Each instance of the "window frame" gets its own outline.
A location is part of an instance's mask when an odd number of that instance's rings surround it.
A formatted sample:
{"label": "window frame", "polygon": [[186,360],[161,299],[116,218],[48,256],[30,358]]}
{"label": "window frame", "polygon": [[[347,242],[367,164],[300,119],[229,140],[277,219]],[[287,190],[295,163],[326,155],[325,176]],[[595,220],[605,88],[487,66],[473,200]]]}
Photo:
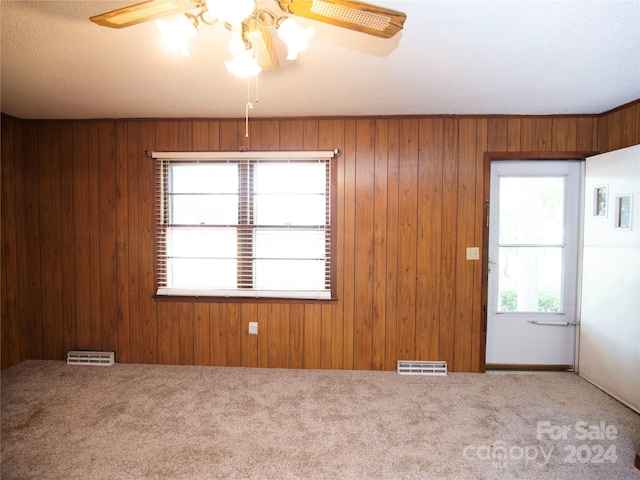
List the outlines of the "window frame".
{"label": "window frame", "polygon": [[[323,302],[335,300],[336,282],[336,233],[337,163],[336,159],[339,154],[338,149],[329,151],[262,151],[240,152],[152,152],[151,156],[154,160],[156,187],[155,201],[156,205],[155,235],[154,240],[155,251],[154,266],[156,299],[199,299],[211,301],[268,301]],[[328,250],[330,257],[325,267],[328,271],[328,289],[318,290],[258,290],[254,288],[247,289],[246,295],[242,288],[228,289],[206,289],[167,287],[161,285],[162,278],[161,269],[167,266],[163,257],[160,242],[166,242],[166,221],[168,209],[164,167],[165,161],[192,163],[216,161],[234,163],[264,162],[278,160],[288,162],[302,161],[307,162],[316,160],[327,163],[329,176],[327,188],[329,215],[328,233],[327,238],[329,242]],[[239,167],[239,176],[246,174],[246,169]],[[243,260],[238,258],[238,273]],[[239,209],[244,200],[238,200]],[[238,230],[243,226],[238,223]],[[255,227],[250,228],[255,231]]]}

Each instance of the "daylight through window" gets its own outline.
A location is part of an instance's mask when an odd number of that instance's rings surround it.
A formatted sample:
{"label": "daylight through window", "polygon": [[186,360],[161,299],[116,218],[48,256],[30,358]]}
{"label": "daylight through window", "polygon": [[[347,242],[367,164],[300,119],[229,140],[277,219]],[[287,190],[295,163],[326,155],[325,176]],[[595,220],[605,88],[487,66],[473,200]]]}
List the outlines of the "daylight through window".
{"label": "daylight through window", "polygon": [[158,213],[157,236],[157,295],[331,299],[331,236],[332,159],[335,154],[331,152],[181,152],[156,152],[153,156],[158,159],[157,172],[157,201]]}

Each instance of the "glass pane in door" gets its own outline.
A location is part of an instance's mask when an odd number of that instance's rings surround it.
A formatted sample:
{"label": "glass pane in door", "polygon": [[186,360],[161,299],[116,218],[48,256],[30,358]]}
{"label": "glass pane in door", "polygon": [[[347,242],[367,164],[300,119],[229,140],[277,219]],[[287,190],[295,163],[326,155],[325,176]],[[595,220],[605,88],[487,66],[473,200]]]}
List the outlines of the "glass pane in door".
{"label": "glass pane in door", "polygon": [[500,192],[499,215],[499,244],[559,244],[563,242],[564,232],[564,177],[501,177],[499,186]]}
{"label": "glass pane in door", "polygon": [[498,265],[499,271],[497,312],[562,312],[562,289],[563,281],[565,180],[565,176],[533,177],[514,177],[505,176],[500,177]]}
{"label": "glass pane in door", "polygon": [[563,247],[499,247],[499,258],[500,272],[498,282],[499,294],[498,312],[562,312],[562,265]]}

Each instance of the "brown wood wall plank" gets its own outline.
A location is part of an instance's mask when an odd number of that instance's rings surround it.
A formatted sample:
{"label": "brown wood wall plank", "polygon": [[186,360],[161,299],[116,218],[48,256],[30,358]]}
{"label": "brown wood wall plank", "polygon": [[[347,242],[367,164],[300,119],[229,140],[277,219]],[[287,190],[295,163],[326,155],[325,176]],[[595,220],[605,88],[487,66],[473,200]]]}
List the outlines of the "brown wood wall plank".
{"label": "brown wood wall plank", "polygon": [[319,369],[332,369],[332,353],[333,349],[332,340],[332,319],[334,308],[332,305],[323,304],[321,307],[321,325],[320,352],[321,356]]}
{"label": "brown wood wall plank", "polygon": [[223,366],[227,365],[227,303],[215,304],[210,305],[209,317],[210,319],[209,356],[210,360],[209,364],[216,366]]}
{"label": "brown wood wall plank", "polygon": [[624,140],[625,134],[625,123],[627,110],[613,112],[608,116],[608,120],[606,150],[612,150],[622,148],[625,144]]}
{"label": "brown wood wall plank", "polygon": [[17,134],[19,122],[9,120],[1,124],[1,133],[2,137],[0,161],[1,185],[1,232],[6,232],[2,242],[0,265],[2,265],[0,280],[2,284],[1,292],[2,310],[1,333],[3,341],[1,352],[1,367],[5,368],[22,361],[21,348],[20,324],[19,320],[22,316],[18,309],[19,297],[17,254],[19,248],[17,238],[18,227],[17,220],[16,190],[19,190],[14,162],[19,158],[15,150],[22,140]]}
{"label": "brown wood wall plank", "polygon": [[26,323],[27,343],[26,358],[44,358],[43,345],[42,290],[40,237],[41,224],[40,207],[40,180],[39,171],[40,153],[38,133],[38,125],[31,123],[25,125],[24,138],[24,158],[23,167],[25,171],[24,179],[25,185],[23,203],[24,201],[24,250],[20,251],[18,266],[20,275],[25,276],[25,281],[21,282],[25,288],[24,293],[27,300],[26,317],[22,320]]}
{"label": "brown wood wall plank", "polygon": [[176,365],[180,364],[180,346],[179,329],[180,303],[176,302],[163,302],[158,304],[157,315],[157,337],[158,363]]}
{"label": "brown wood wall plank", "polygon": [[599,128],[600,128],[599,124],[601,117],[598,118],[593,118],[592,121],[592,134],[591,139],[593,147],[594,146],[593,150],[598,152],[599,138]]}
{"label": "brown wood wall plank", "polygon": [[552,132],[553,144],[552,146],[554,151],[577,151],[577,119],[568,117],[560,117],[552,119]]}
{"label": "brown wood wall plank", "polygon": [[206,151],[210,149],[209,142],[209,137],[210,131],[209,122],[203,121],[194,121],[192,127],[192,147],[194,151]]}
{"label": "brown wood wall plank", "polygon": [[373,277],[374,231],[374,184],[375,170],[374,166],[375,150],[373,142],[375,137],[374,132],[374,122],[370,118],[356,121],[356,144],[355,173],[357,180],[355,184],[355,250],[357,254],[355,258],[355,276],[358,280],[355,285],[354,306],[355,311],[354,320],[354,369],[370,369],[372,357]]}
{"label": "brown wood wall plank", "polygon": [[210,354],[211,344],[210,340],[211,336],[210,305],[207,303],[198,302],[194,304],[194,325],[193,329],[194,335],[193,339],[194,361],[194,365],[211,365],[212,362]]}
{"label": "brown wood wall plank", "polygon": [[397,306],[398,317],[397,324],[397,354],[399,360],[415,360],[415,348],[416,330],[415,319],[416,277],[417,273],[416,256],[417,247],[418,183],[418,143],[419,121],[415,119],[401,120],[399,152],[399,181],[398,240],[397,263],[398,267]]}
{"label": "brown wood wall plank", "polygon": [[[614,136],[610,134],[609,139],[609,144],[607,149],[610,150],[627,147],[628,146],[633,145],[638,127],[635,124],[635,114],[634,109],[630,108],[620,110],[610,116],[615,125],[614,129],[618,135]],[[613,142],[612,139],[616,139]]]}
{"label": "brown wood wall plank", "polygon": [[521,151],[522,129],[522,119],[517,117],[515,118],[509,118],[507,121],[507,151]]}
{"label": "brown wood wall plank", "polygon": [[[268,353],[268,334],[267,336],[268,329],[269,307],[268,303],[259,303],[258,308],[257,319],[259,328],[258,329],[259,332],[257,340],[258,344],[258,359],[257,357],[258,367],[263,368],[268,367],[269,360],[267,355]],[[301,344],[301,339],[295,342],[296,346]],[[302,360],[295,360],[300,364]],[[292,357],[297,356],[292,353]]]}
{"label": "brown wood wall plank", "polygon": [[194,304],[192,303],[180,302],[179,321],[179,363],[182,365],[194,365],[194,344],[195,340],[194,327]]}
{"label": "brown wood wall plank", "polygon": [[552,151],[553,139],[552,129],[553,119],[546,117],[536,117],[533,121],[532,151]]}
{"label": "brown wood wall plank", "polygon": [[128,223],[129,219],[128,160],[128,123],[120,122],[115,125],[115,226],[116,244],[115,259],[116,281],[116,293],[117,297],[116,308],[117,338],[117,349],[119,361],[125,363],[131,361],[130,317],[131,291],[129,283],[129,232]]}
{"label": "brown wood wall plank", "polygon": [[270,304],[267,309],[267,317],[266,321],[267,327],[267,338],[268,342],[267,347],[267,366],[270,368],[289,368],[290,334],[288,310],[288,305],[278,304]]}
{"label": "brown wood wall plank", "polygon": [[127,122],[127,129],[126,161],[127,173],[127,191],[131,193],[127,194],[127,235],[129,306],[129,349],[130,361],[134,363],[141,363],[142,344],[140,322],[141,315],[140,308],[140,298],[139,294],[140,288],[140,228],[139,205],[136,193],[140,184],[138,164],[139,151],[138,140],[139,131],[137,122]]}
{"label": "brown wood wall plank", "polygon": [[220,145],[220,121],[210,121],[209,124],[209,150],[221,150]]}
{"label": "brown wood wall plank", "polygon": [[606,151],[608,142],[609,121],[609,115],[606,115],[598,119],[597,124],[595,135],[597,135],[597,140],[598,150],[601,152]]}
{"label": "brown wood wall plank", "polygon": [[[291,368],[304,368],[305,364],[304,353],[305,355],[305,340],[306,330],[305,313],[305,305],[299,304],[290,305],[289,316],[289,339],[290,343],[289,354]],[[268,312],[265,311],[262,317],[264,322],[268,322]]]}
{"label": "brown wood wall plank", "polygon": [[279,132],[280,134],[277,148],[284,150],[300,150],[303,148],[304,136],[304,122],[301,120],[282,120],[280,124]]}
{"label": "brown wood wall plank", "polygon": [[442,241],[443,162],[443,139],[444,125],[442,119],[425,119],[420,121],[419,142],[420,153],[418,179],[418,232],[416,261],[418,269],[416,299],[416,357],[433,361],[441,360],[439,347],[440,327],[440,289]]}
{"label": "brown wood wall plank", "polygon": [[[508,119],[504,118],[491,118],[488,122],[489,134],[489,148],[493,151],[508,151]],[[522,150],[531,150],[532,138],[532,133],[533,119],[522,119],[521,126],[522,137],[520,142]]]}
{"label": "brown wood wall plank", "polygon": [[[62,319],[62,304],[61,291],[62,279],[61,270],[62,266],[61,261],[62,250],[60,221],[60,134],[59,125],[51,123],[40,125],[38,134],[40,143],[39,179],[49,179],[40,183],[40,234],[39,241],[41,264],[40,277],[41,275],[42,313],[43,329],[42,333],[43,343],[43,355],[47,358],[62,358],[63,354],[61,341]],[[44,328],[45,321],[49,328]]]}
{"label": "brown wood wall plank", "polygon": [[342,278],[344,279],[343,287],[340,292],[343,309],[343,337],[342,368],[353,369],[354,356],[353,347],[353,334],[355,310],[355,302],[354,295],[356,282],[355,273],[355,259],[356,255],[355,244],[355,221],[356,213],[355,209],[356,201],[355,197],[356,173],[355,130],[354,121],[346,120],[344,135],[345,140],[342,158],[344,169],[338,171],[338,175],[342,174],[345,178],[337,180],[344,185],[343,190],[344,194],[342,208],[339,208],[338,216],[344,219],[344,225],[342,249],[338,246],[338,254],[343,260]]}
{"label": "brown wood wall plank", "polygon": [[80,350],[91,349],[92,345],[91,317],[92,313],[91,304],[91,235],[91,222],[89,204],[90,189],[89,174],[89,131],[87,123],[72,123],[73,147],[73,161],[74,177],[73,194],[76,207],[74,211],[74,256],[76,260],[75,279],[76,337],[75,348]]}
{"label": "brown wood wall plank", "polygon": [[227,314],[226,318],[227,322],[226,329],[226,341],[225,345],[226,349],[226,360],[224,365],[233,366],[241,366],[241,318],[240,305],[236,303],[227,305]]}
{"label": "brown wood wall plank", "polygon": [[[533,151],[533,118],[522,118],[521,134],[520,151]],[[502,148],[498,147],[496,149],[495,138],[493,134],[492,136],[491,125],[489,125],[489,135],[488,133],[489,149],[492,151],[502,151]]]}
{"label": "brown wood wall plank", "polygon": [[[274,119],[250,119],[250,139],[244,137],[244,120],[72,121],[23,121],[2,116],[2,135],[2,369],[26,358],[61,359],[68,349],[113,349],[120,362],[299,368],[378,369],[394,370],[398,359],[447,360],[452,371],[480,371],[483,366],[483,300],[480,290],[482,274],[479,262],[466,261],[466,247],[477,246],[483,251],[483,157],[485,151],[606,150],[640,143],[640,107],[637,102],[600,116],[492,117],[414,117]],[[144,150],[234,150],[246,143],[256,150],[338,149],[334,235],[336,243],[335,298],[331,303],[192,302],[155,300],[154,246],[155,222],[154,162]],[[248,336],[248,321],[259,321],[259,336]]]}
{"label": "brown wood wall plank", "polygon": [[389,119],[378,119],[375,123],[374,141],[375,141],[373,158],[374,166],[374,176],[372,184],[373,192],[373,210],[374,214],[373,229],[373,250],[372,262],[373,270],[372,303],[371,334],[372,339],[371,368],[375,370],[385,370],[386,320],[386,299],[387,255],[388,241],[387,237],[388,229],[387,213],[388,207],[388,165]]}
{"label": "brown wood wall plank", "polygon": [[60,208],[62,235],[61,239],[62,251],[61,261],[62,265],[61,270],[62,280],[61,287],[62,309],[62,356],[70,350],[76,341],[75,302],[75,263],[74,240],[75,208],[73,194],[74,179],[72,133],[72,124],[67,122],[60,125]]}
{"label": "brown wood wall plank", "polygon": [[100,254],[100,211],[99,198],[100,186],[99,157],[100,147],[98,130],[99,124],[89,124],[88,154],[89,196],[88,200],[89,218],[90,284],[91,311],[90,315],[86,320],[90,322],[91,340],[89,349],[98,350],[102,349],[102,327],[101,294],[100,286],[101,280],[100,267],[101,263]]}
{"label": "brown wood wall plank", "polygon": [[596,130],[593,149],[602,152],[623,148],[640,143],[640,100],[633,103],[607,113],[595,119],[594,123]]}
{"label": "brown wood wall plank", "polygon": [[397,369],[398,351],[398,312],[397,308],[398,302],[398,224],[400,191],[399,187],[400,121],[396,119],[390,119],[389,124],[388,160],[387,175],[387,218],[386,233],[387,237],[385,294],[385,370],[393,370]]}
{"label": "brown wood wall plank", "polygon": [[[3,273],[7,278],[15,276],[16,280],[15,288],[17,296],[15,318],[9,320],[8,315],[12,312],[4,304],[0,306],[1,321],[3,325],[9,325],[13,327],[7,336],[3,335],[2,351],[6,348],[6,341],[10,344],[19,343],[19,358],[10,355],[11,364],[15,364],[13,360],[22,361],[29,358],[29,322],[24,320],[28,317],[28,305],[35,300],[24,294],[28,291],[27,279],[29,274],[27,270],[25,243],[28,231],[25,221],[25,205],[26,191],[34,187],[27,184],[25,168],[15,168],[19,165],[24,165],[25,156],[24,151],[24,126],[22,122],[13,122],[13,167],[14,193],[13,199],[16,219],[15,224],[15,249],[13,250],[14,260],[5,259],[2,264]],[[3,228],[2,232],[3,251],[7,252],[3,247],[7,237],[13,238],[12,232]],[[16,272],[4,271],[11,268],[12,262],[15,262]],[[2,163],[6,160],[3,154]],[[4,192],[5,185],[0,189]],[[3,298],[10,301],[10,297]]]}
{"label": "brown wood wall plank", "polygon": [[118,351],[117,295],[116,238],[116,209],[115,128],[114,122],[104,122],[99,124],[98,172],[99,178],[98,199],[99,207],[99,229],[100,233],[99,244],[99,259],[101,327],[101,343],[98,349],[108,351]]}
{"label": "brown wood wall plank", "polygon": [[595,151],[595,147],[593,143],[593,136],[594,126],[597,122],[591,117],[578,117],[577,122],[576,150],[581,151]]}
{"label": "brown wood wall plank", "polygon": [[457,179],[460,167],[458,156],[459,146],[458,142],[459,122],[454,119],[444,119],[443,150],[443,190],[441,231],[442,239],[441,256],[442,256],[440,284],[440,318],[439,359],[447,362],[454,370],[455,321],[456,309],[461,307],[455,303],[457,296],[455,271],[457,252],[457,231],[460,223],[457,218],[458,198],[458,190]]}
{"label": "brown wood wall plank", "polygon": [[[303,328],[303,341],[302,348],[303,360],[302,367],[309,369],[319,369],[321,365],[321,343],[322,333],[321,329],[322,325],[322,310],[321,305],[317,304],[304,305],[299,322],[300,328]],[[291,312],[294,306],[288,306]],[[295,368],[291,362],[290,367]]]}
{"label": "brown wood wall plank", "polygon": [[317,119],[307,119],[303,121],[303,150],[319,150],[319,128],[318,130],[319,123]]}

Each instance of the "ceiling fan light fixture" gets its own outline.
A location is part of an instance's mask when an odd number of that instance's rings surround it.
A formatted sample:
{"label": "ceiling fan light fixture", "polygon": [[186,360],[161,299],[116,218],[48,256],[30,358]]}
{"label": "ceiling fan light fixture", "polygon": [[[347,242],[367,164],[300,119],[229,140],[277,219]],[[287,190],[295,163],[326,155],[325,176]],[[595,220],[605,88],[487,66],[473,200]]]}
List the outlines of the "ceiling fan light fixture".
{"label": "ceiling fan light fixture", "polygon": [[240,78],[246,78],[258,75],[262,69],[254,57],[253,50],[251,49],[247,49],[235,54],[232,60],[225,61],[225,66],[230,73]]}
{"label": "ceiling fan light fixture", "polygon": [[303,28],[298,25],[294,20],[286,17],[284,17],[277,22],[278,37],[286,44],[288,53],[287,60],[296,60],[299,52],[306,51],[310,43],[310,38],[315,35],[315,31],[313,27]]}
{"label": "ceiling fan light fixture", "polygon": [[[313,27],[302,28],[293,19],[278,15],[269,9],[257,8],[258,0],[147,0],[142,2],[91,17],[91,21],[99,25],[114,28],[121,28],[155,19],[158,27],[162,33],[162,40],[169,49],[188,57],[187,43],[196,33],[200,24],[213,25],[222,20],[231,34],[229,45],[232,59],[225,62],[227,70],[238,77],[245,78],[280,66],[273,43],[271,28],[275,27],[279,38],[286,46],[288,51],[287,60],[296,60],[299,53],[307,49],[315,32]],[[403,28],[406,17],[404,13],[355,0],[274,0],[283,12],[389,39]],[[157,19],[176,13],[185,14],[171,22],[164,22]]]}
{"label": "ceiling fan light fixture", "polygon": [[240,78],[245,78],[255,76],[261,72],[262,68],[256,60],[253,49],[246,44],[242,26],[231,28],[231,38],[229,42],[229,50],[232,55],[232,59],[225,62],[225,66],[228,72]]}
{"label": "ceiling fan light fixture", "polygon": [[197,31],[186,15],[181,15],[171,21],[164,21],[157,18],[156,24],[161,33],[163,43],[168,50],[179,53],[184,56],[190,55],[187,45],[188,41],[196,35]]}
{"label": "ceiling fan light fixture", "polygon": [[230,39],[228,43],[228,47],[229,51],[234,57],[239,54],[248,49],[243,37],[242,27],[238,26],[231,29],[231,35]]}

